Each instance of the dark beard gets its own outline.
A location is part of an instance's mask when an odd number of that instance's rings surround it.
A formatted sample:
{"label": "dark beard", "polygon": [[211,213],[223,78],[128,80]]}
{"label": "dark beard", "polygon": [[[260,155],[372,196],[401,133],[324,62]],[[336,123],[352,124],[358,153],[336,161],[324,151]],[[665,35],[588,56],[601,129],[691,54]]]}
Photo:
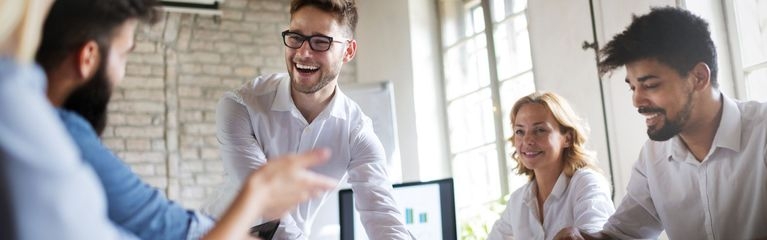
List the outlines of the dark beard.
{"label": "dark beard", "polygon": [[111,97],[112,92],[112,88],[106,72],[106,63],[102,62],[93,78],[84,85],[78,88],[68,97],[63,106],[66,109],[75,112],[87,120],[95,130],[98,136],[101,136],[107,124],[107,107]]}
{"label": "dark beard", "polygon": [[[687,99],[687,101],[678,115],[676,120],[665,119],[662,129],[654,129],[648,128],[647,133],[649,138],[654,141],[666,141],[680,133],[684,124],[689,118],[692,106],[692,93],[689,93]],[[666,111],[662,109],[648,109],[643,112],[660,112],[665,115]],[[641,108],[640,113],[644,111]]]}

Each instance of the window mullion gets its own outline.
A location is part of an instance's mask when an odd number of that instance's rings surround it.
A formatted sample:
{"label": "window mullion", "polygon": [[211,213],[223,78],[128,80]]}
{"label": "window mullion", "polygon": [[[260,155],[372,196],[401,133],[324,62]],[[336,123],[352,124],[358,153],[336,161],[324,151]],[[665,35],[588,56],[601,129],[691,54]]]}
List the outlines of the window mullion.
{"label": "window mullion", "polygon": [[497,157],[499,169],[500,184],[502,196],[509,194],[508,171],[506,158],[505,139],[503,131],[503,119],[501,105],[500,90],[500,86],[497,68],[498,68],[497,64],[494,37],[494,25],[492,19],[490,4],[490,0],[481,0],[481,2],[485,24],[486,46],[488,62],[490,82],[491,95],[493,107],[493,111],[495,130],[495,134],[497,153]]}

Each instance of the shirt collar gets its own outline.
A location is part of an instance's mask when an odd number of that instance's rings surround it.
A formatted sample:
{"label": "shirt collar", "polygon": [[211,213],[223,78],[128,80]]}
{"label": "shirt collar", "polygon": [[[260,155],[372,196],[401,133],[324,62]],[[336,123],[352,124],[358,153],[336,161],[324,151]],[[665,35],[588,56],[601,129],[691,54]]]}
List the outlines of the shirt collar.
{"label": "shirt collar", "polygon": [[[741,143],[740,138],[742,126],[741,125],[741,112],[734,100],[721,93],[722,103],[722,112],[720,122],[715,135],[712,145],[712,149],[719,148],[727,148],[737,152],[741,151]],[[667,148],[667,156],[669,160],[675,160],[684,161],[689,151],[678,135],[670,140],[671,147]]]}
{"label": "shirt collar", "polygon": [[[300,112],[297,108],[291,96],[290,76],[286,75],[285,78],[281,79],[271,108],[272,111],[292,111],[296,113],[300,116]],[[323,118],[328,115],[338,118],[346,119],[345,109],[343,101],[346,97],[337,85],[336,85],[334,94],[329,104],[320,114],[317,118]]]}
{"label": "shirt collar", "polygon": [[276,95],[271,108],[272,111],[286,111],[297,110],[294,103],[290,93],[290,77],[287,75],[281,79],[278,87],[276,93]]}
{"label": "shirt collar", "polygon": [[[569,178],[565,174],[563,170],[559,176],[550,194],[549,198],[555,197],[560,198],[564,194],[567,189],[569,181]],[[531,184],[528,185],[529,187],[524,198],[526,203],[531,207],[535,206],[537,198],[536,199],[537,193],[536,188],[537,184],[535,180],[531,180]]]}

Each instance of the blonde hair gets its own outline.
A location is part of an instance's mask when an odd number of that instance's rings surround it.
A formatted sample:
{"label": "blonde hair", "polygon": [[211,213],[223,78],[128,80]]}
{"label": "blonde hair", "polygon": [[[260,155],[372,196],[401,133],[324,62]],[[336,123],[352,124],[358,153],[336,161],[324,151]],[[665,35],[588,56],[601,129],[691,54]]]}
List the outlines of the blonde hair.
{"label": "blonde hair", "polygon": [[0,52],[4,55],[9,55],[14,58],[19,62],[28,63],[34,59],[35,53],[39,45],[43,22],[50,6],[54,0],[0,0],[0,48]]}
{"label": "blonde hair", "polygon": [[[581,118],[577,116],[566,100],[557,94],[550,92],[536,92],[519,99],[513,106],[510,115],[512,127],[513,126],[517,115],[522,106],[529,104],[539,104],[545,107],[554,117],[559,125],[561,134],[568,134],[571,138],[572,145],[563,150],[561,158],[564,162],[563,172],[570,178],[576,170],[583,168],[590,168],[599,172],[602,172],[593,162],[595,158],[595,153],[586,149],[585,144],[587,140],[588,128]],[[519,158],[517,150],[515,150],[511,157],[517,162],[516,172],[520,175],[526,175],[532,180],[536,177],[533,170],[525,167]],[[514,146],[514,138],[510,136],[509,140]]]}

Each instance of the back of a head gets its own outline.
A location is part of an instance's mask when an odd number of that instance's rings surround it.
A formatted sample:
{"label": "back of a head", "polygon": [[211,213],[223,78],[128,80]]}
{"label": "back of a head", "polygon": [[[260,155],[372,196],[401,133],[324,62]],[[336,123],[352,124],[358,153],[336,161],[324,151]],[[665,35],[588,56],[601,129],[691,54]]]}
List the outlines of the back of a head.
{"label": "back of a head", "polygon": [[356,0],[292,0],[290,6],[290,12],[291,16],[301,8],[307,6],[312,6],[329,13],[333,14],[338,22],[347,27],[350,32],[348,31],[349,37],[353,37],[355,33],[358,19]]}
{"label": "back of a head", "polygon": [[159,20],[159,14],[156,8],[157,4],[156,0],[56,0],[51,8],[48,16],[44,24],[41,44],[35,59],[47,70],[59,64],[73,51],[81,47],[87,42],[93,40],[98,43],[100,51],[106,56],[109,46],[109,41],[115,29],[130,19],[136,19],[153,23]]}
{"label": "back of a head", "polygon": [[701,62],[707,64],[711,71],[711,82],[713,87],[718,87],[717,76],[717,58],[715,46],[711,37],[708,24],[705,20],[684,9],[669,7],[653,8],[650,13],[634,18],[625,31],[615,36],[601,51],[602,56],[599,65],[600,73],[604,74],[634,61],[646,59],[654,59],[672,68],[682,76],[686,76],[689,71],[697,64]]}

